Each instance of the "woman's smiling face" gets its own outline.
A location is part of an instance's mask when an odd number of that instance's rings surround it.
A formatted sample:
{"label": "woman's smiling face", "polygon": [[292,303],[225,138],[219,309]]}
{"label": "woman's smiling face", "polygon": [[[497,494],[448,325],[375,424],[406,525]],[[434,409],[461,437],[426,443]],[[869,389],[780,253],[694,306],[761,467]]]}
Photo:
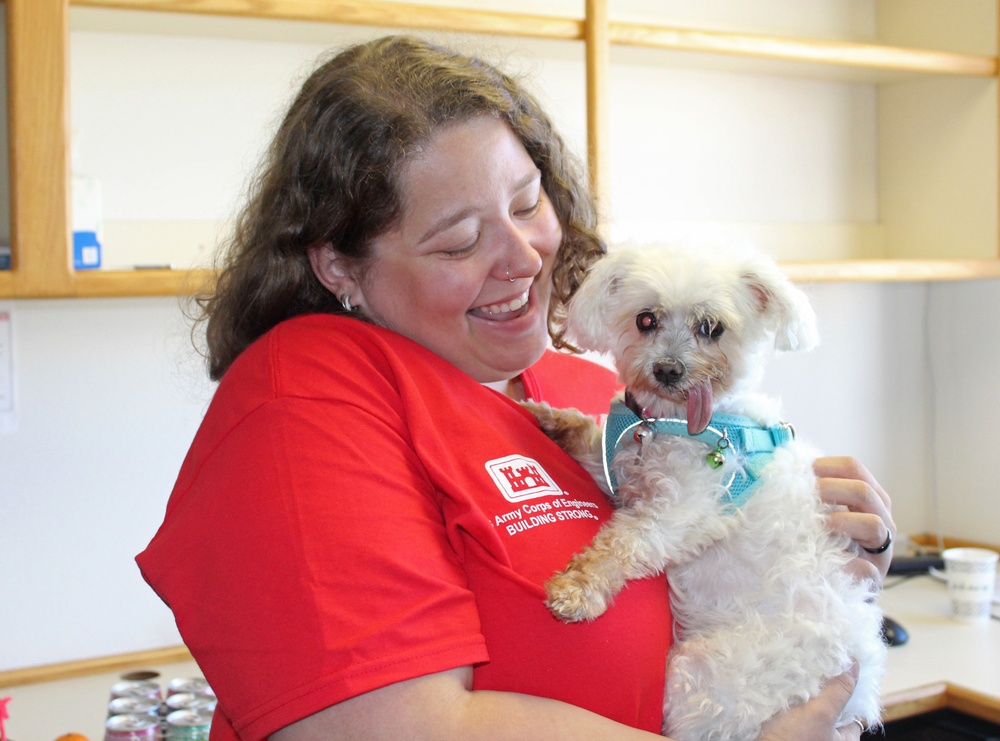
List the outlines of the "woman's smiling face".
{"label": "woman's smiling face", "polygon": [[441,129],[420,155],[409,162],[402,173],[403,216],[397,226],[373,240],[372,258],[348,290],[352,303],[359,305],[367,317],[420,343],[482,383],[511,379],[539,359],[548,343],[547,320],[553,262],[562,240],[562,231],[556,212],[541,187],[540,173],[517,137],[503,121],[483,117]]}

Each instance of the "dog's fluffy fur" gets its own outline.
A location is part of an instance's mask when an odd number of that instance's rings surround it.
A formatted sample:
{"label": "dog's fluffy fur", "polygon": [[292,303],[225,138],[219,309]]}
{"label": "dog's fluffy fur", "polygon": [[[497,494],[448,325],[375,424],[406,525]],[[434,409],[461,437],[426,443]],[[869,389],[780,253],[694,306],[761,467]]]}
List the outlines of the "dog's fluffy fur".
{"label": "dog's fluffy fur", "polygon": [[[768,718],[815,695],[827,681],[858,661],[861,673],[854,695],[837,723],[880,723],[879,682],[886,659],[873,583],[854,581],[845,568],[852,544],[829,531],[812,467],[814,452],[796,440],[777,449],[749,499],[736,508],[727,504],[726,483],[740,463],[732,454],[718,470],[706,464],[707,445],[687,437],[661,433],[641,445],[630,438],[613,460],[619,508],[589,546],[547,584],[548,607],[565,621],[596,620],[628,580],[668,572],[675,623],[675,643],[668,660],[664,734],[684,741],[756,739]],[[750,416],[765,427],[779,423],[775,402],[747,391],[761,368],[761,355],[772,347],[782,350],[808,349],[817,343],[815,317],[808,301],[772,261],[755,252],[642,247],[619,249],[597,263],[570,304],[569,334],[581,347],[611,354],[622,380],[647,418],[686,418],[691,433],[701,432],[713,412]],[[530,405],[546,431],[603,482],[600,436],[594,422],[574,411]]]}

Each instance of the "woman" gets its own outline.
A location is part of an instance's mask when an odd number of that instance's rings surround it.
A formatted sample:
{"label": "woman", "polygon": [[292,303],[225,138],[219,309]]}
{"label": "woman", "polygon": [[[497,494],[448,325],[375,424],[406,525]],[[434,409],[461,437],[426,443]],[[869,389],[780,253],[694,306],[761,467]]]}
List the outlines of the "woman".
{"label": "woman", "polygon": [[[545,350],[549,341],[562,347],[564,307],[588,266],[605,251],[577,168],[537,103],[513,81],[484,63],[412,39],[391,37],[350,48],[325,63],[307,80],[276,135],[252,198],[241,216],[216,292],[205,304],[211,374],[222,381],[172,492],[163,526],[138,561],[146,579],[173,609],[182,635],[219,697],[212,739],[505,738],[655,738],[662,720],[664,660],[670,643],[668,594],[662,577],[630,583],[605,616],[591,624],[567,626],[551,618],[543,604],[543,582],[591,538],[611,511],[593,481],[545,436],[516,400],[530,398],[601,414],[615,389],[613,374],[578,358]],[[817,461],[824,498],[849,507],[830,523],[873,551],[892,536],[888,499],[864,468],[846,458]],[[854,682],[848,672],[814,700],[774,720],[766,738],[857,738],[858,730],[831,727]],[[854,563],[867,576],[882,578],[890,550]]]}

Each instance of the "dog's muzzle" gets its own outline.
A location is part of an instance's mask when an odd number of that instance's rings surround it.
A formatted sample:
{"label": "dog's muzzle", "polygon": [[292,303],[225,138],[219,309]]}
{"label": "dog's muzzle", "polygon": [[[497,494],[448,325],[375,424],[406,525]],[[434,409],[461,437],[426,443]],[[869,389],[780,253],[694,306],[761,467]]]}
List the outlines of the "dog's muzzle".
{"label": "dog's muzzle", "polygon": [[676,358],[665,358],[656,362],[653,367],[653,375],[657,382],[666,387],[671,387],[676,385],[686,376],[686,366],[682,361]]}

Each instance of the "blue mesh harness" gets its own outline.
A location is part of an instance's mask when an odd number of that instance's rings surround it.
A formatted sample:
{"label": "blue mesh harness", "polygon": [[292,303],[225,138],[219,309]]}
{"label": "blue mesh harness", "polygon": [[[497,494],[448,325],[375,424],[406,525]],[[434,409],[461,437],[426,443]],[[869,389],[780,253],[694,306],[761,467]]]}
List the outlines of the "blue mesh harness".
{"label": "blue mesh harness", "polygon": [[712,463],[713,455],[720,461],[724,451],[731,451],[737,456],[741,464],[728,482],[729,504],[737,507],[748,499],[758,481],[761,470],[773,457],[774,449],[794,439],[794,430],[791,425],[783,424],[772,427],[762,427],[748,417],[722,414],[714,414],[707,428],[697,435],[689,435],[686,420],[669,418],[643,419],[622,401],[614,401],[611,407],[603,429],[604,472],[611,491],[617,493],[618,485],[610,462],[627,436],[668,434],[697,440],[710,448],[706,465],[722,465]]}

